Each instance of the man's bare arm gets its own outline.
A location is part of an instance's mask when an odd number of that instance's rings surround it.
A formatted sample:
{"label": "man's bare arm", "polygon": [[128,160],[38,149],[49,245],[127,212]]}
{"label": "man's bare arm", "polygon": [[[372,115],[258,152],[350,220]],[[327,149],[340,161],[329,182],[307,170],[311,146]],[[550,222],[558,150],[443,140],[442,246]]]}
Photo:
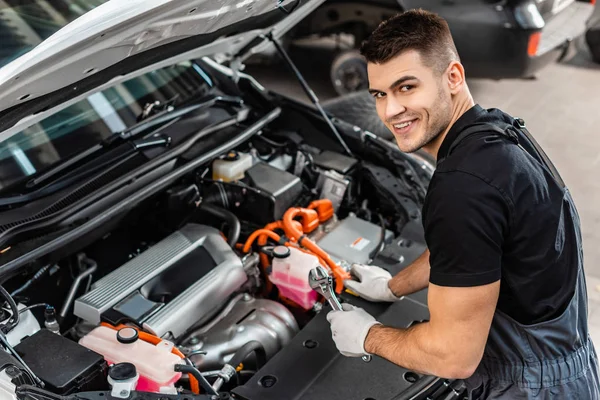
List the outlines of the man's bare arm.
{"label": "man's bare arm", "polygon": [[430,252],[427,250],[409,266],[393,277],[388,283],[391,290],[397,297],[405,296],[417,292],[426,288],[429,283],[430,269],[429,258]]}
{"label": "man's bare arm", "polygon": [[430,321],[416,325],[408,329],[400,329],[378,325],[372,327],[367,335],[364,346],[366,352],[378,355],[400,366],[426,374],[452,379],[464,379],[472,375],[481,360],[498,299],[500,281],[488,285],[473,287],[444,287],[431,284],[429,288],[428,299],[430,314]]}

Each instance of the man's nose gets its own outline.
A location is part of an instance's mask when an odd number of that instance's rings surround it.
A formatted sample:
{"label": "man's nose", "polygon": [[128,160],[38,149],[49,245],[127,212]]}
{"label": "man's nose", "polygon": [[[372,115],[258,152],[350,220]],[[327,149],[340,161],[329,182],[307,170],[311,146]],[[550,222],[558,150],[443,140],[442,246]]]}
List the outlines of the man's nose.
{"label": "man's nose", "polygon": [[387,96],[387,102],[385,112],[385,117],[387,122],[389,122],[399,115],[404,113],[406,111],[406,107],[394,96]]}

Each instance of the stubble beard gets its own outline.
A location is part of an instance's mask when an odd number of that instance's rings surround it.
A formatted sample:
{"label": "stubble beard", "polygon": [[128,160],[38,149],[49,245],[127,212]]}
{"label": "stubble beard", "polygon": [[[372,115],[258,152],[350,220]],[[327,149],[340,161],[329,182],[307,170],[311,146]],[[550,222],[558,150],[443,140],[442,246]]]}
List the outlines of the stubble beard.
{"label": "stubble beard", "polygon": [[429,122],[424,136],[416,145],[411,147],[406,153],[412,153],[429,145],[437,139],[448,127],[452,119],[452,102],[445,95],[441,87],[438,92],[438,97],[435,104],[433,106],[429,115]]}

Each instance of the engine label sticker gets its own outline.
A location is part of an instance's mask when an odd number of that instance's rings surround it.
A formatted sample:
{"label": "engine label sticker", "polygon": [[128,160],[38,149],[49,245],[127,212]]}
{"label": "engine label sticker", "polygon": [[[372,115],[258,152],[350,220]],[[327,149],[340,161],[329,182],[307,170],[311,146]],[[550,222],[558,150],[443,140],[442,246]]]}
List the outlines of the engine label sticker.
{"label": "engine label sticker", "polygon": [[360,237],[359,237],[352,243],[350,247],[357,250],[361,251],[365,249],[370,243],[371,242],[367,239]]}

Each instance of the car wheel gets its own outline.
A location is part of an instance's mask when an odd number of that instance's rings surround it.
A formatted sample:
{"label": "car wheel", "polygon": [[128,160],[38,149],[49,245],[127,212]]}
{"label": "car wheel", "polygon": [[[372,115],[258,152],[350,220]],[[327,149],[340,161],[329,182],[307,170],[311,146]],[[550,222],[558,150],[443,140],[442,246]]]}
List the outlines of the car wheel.
{"label": "car wheel", "polygon": [[[357,92],[348,94],[328,100],[322,103],[324,110],[339,119],[349,123],[355,125],[380,137],[389,140],[394,140],[393,135],[380,119],[377,114],[375,106],[375,101],[372,95],[365,90],[362,90]],[[426,161],[432,165],[435,165],[435,159],[420,149],[414,155]]]}
{"label": "car wheel", "polygon": [[343,95],[361,90],[368,89],[368,85],[367,64],[364,59],[360,54],[358,50],[349,50],[342,52],[336,56],[331,66],[330,73],[330,78],[334,88],[338,95]]}
{"label": "car wheel", "polygon": [[596,63],[600,63],[600,21],[596,22],[595,26],[591,26],[587,31],[585,36],[586,40],[588,46],[593,59]]}
{"label": "car wheel", "polygon": [[323,108],[328,112],[340,119],[369,131],[378,136],[387,139],[393,139],[393,135],[378,117],[375,106],[375,101],[372,95],[365,90],[361,90],[356,92],[340,96],[323,102]]}

